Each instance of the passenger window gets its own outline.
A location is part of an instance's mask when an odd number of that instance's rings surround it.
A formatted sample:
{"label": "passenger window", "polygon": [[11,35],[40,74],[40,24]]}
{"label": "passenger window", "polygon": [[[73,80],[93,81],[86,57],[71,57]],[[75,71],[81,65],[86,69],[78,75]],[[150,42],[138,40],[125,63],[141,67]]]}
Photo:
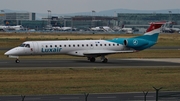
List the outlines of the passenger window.
{"label": "passenger window", "polygon": [[115,46],[115,44],[112,45]]}
{"label": "passenger window", "polygon": [[85,45],[88,47],[88,44]]}
{"label": "passenger window", "polygon": [[106,46],[106,44],[103,45]]}
{"label": "passenger window", "polygon": [[98,46],[98,44],[95,45]]}
{"label": "passenger window", "polygon": [[62,47],[62,45],[59,45],[59,47]]}
{"label": "passenger window", "polygon": [[90,45],[93,46],[93,44]]}
{"label": "passenger window", "polygon": [[79,43],[77,46],[79,47]]}
{"label": "passenger window", "polygon": [[111,44],[108,45],[111,46]]}
{"label": "passenger window", "polygon": [[68,46],[71,47],[71,45]]}
{"label": "passenger window", "polygon": [[66,47],[66,45],[63,46]]}
{"label": "passenger window", "polygon": [[52,45],[49,46],[52,47]]}
{"label": "passenger window", "polygon": [[75,45],[72,46],[75,47]]}
{"label": "passenger window", "polygon": [[57,47],[57,45],[54,46]]}
{"label": "passenger window", "polygon": [[102,46],[102,44],[99,45]]}
{"label": "passenger window", "polygon": [[46,49],[48,46],[49,45],[46,45]]}
{"label": "passenger window", "polygon": [[82,44],[82,47],[84,47],[84,44]]}
{"label": "passenger window", "polygon": [[119,44],[116,45],[119,46]]}

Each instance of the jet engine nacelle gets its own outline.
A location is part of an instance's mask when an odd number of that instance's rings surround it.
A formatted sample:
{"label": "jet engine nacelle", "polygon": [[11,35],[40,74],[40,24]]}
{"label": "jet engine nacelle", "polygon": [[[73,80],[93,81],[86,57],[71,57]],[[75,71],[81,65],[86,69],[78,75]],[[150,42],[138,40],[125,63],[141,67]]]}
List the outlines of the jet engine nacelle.
{"label": "jet engine nacelle", "polygon": [[137,48],[143,47],[149,44],[149,41],[144,39],[133,38],[129,38],[129,39],[124,40],[124,45],[127,47],[136,49]]}

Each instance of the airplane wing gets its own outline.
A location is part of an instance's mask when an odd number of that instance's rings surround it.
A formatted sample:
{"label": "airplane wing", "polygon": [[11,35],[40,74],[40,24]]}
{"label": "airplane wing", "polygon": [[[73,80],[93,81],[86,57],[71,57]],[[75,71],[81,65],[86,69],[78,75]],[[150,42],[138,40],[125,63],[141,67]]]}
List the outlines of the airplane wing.
{"label": "airplane wing", "polygon": [[94,50],[86,52],[83,53],[85,57],[86,56],[97,56],[106,55],[118,53],[132,53],[137,51],[133,50],[127,50],[117,51],[103,50]]}

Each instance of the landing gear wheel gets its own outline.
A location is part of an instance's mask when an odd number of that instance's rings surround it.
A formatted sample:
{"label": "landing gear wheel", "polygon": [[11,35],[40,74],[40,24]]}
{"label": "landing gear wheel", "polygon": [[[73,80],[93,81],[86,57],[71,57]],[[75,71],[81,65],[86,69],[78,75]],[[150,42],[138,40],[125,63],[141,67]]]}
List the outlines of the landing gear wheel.
{"label": "landing gear wheel", "polygon": [[109,62],[108,61],[107,57],[106,59],[105,57],[102,62],[105,63]]}
{"label": "landing gear wheel", "polygon": [[20,60],[18,59],[15,60],[16,63],[20,63]]}
{"label": "landing gear wheel", "polygon": [[95,62],[96,59],[93,57],[92,56],[89,60],[91,61],[89,62]]}

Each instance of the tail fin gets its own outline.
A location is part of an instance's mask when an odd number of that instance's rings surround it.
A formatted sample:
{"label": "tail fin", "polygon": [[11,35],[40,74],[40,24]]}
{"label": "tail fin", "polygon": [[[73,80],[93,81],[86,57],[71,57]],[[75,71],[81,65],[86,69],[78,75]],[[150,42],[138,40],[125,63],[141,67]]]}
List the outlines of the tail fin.
{"label": "tail fin", "polygon": [[136,50],[143,50],[148,48],[156,44],[157,42],[158,36],[160,32],[161,26],[166,22],[153,22],[155,23],[151,23],[150,27],[149,27],[144,35],[131,38],[129,38],[125,40],[124,41],[124,45],[127,47],[132,48]]}
{"label": "tail fin", "polygon": [[154,30],[157,30],[157,28],[160,33],[160,29],[162,25],[166,23],[167,22],[153,22],[149,24],[151,25],[150,26],[147,30],[145,34]]}
{"label": "tail fin", "polygon": [[167,22],[152,22],[154,23],[150,23],[150,27],[149,27],[144,35],[137,38],[140,38],[155,42],[157,42],[158,37],[161,29],[161,26]]}

